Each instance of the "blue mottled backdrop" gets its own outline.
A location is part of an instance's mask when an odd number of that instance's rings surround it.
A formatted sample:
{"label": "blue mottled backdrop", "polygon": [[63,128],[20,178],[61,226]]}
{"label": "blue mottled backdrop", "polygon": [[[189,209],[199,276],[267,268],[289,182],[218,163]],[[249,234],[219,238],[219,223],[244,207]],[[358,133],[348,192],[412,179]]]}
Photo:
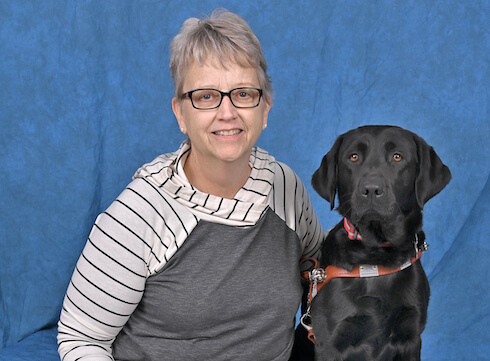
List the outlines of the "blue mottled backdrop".
{"label": "blue mottled backdrop", "polygon": [[410,129],[426,139],[452,171],[454,177],[448,187],[425,207],[425,229],[430,247],[422,260],[431,284],[432,292],[427,328],[423,335],[423,360],[487,360],[490,353],[489,324],[489,208],[490,197],[489,96],[489,1],[465,0],[398,1],[380,0],[256,1],[74,1],[16,1],[0,0],[0,350],[0,360],[56,360],[55,330],[65,289],[94,219],[122,191],[137,168],[159,154],[175,150],[183,139],[171,110],[172,82],[168,68],[169,43],[187,17],[208,14],[216,7],[225,7],[245,17],[261,40],[275,89],[275,98],[268,125],[258,144],[292,167],[307,185],[317,213],[326,229],[340,219],[310,187],[310,177],[338,135],[351,128],[367,124],[394,124]]}

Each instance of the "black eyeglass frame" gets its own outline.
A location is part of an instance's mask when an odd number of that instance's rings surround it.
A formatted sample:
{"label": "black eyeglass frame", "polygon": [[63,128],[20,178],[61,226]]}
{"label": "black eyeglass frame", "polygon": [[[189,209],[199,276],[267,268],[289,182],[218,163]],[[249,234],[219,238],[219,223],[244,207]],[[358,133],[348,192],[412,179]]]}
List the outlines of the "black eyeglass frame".
{"label": "black eyeglass frame", "polygon": [[[188,98],[192,101],[191,102],[192,106],[196,109],[201,110],[209,110],[219,108],[225,95],[228,96],[232,104],[236,108],[242,109],[253,108],[258,107],[263,94],[263,90],[259,88],[251,87],[239,87],[230,90],[229,92],[223,92],[217,89],[209,88],[201,88],[192,90],[182,94],[181,99]],[[204,90],[210,90],[215,91],[220,93],[221,97],[219,103],[215,107],[209,108],[202,108],[196,107],[194,103],[192,98],[192,94],[197,91],[201,91]],[[231,97],[231,93],[240,89],[253,89],[259,91],[259,97],[256,105],[250,106],[239,106],[235,105]]]}

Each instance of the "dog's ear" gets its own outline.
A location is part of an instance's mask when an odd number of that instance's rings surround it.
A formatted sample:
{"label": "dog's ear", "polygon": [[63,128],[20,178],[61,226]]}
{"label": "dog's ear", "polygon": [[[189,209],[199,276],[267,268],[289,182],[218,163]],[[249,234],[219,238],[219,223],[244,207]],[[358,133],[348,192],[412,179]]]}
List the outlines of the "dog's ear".
{"label": "dog's ear", "polygon": [[316,192],[325,199],[330,202],[331,208],[332,210],[335,205],[335,198],[337,187],[337,172],[338,152],[342,142],[342,137],[338,137],[331,150],[323,157],[320,167],[315,172],[312,177],[312,185]]}
{"label": "dog's ear", "polygon": [[449,182],[451,178],[451,173],[448,167],[443,164],[441,160],[432,147],[427,144],[423,139],[414,134],[415,142],[417,144],[418,160],[419,161],[418,168],[419,168],[417,177],[415,183],[415,190],[417,202],[420,208],[423,209],[425,203],[431,198],[440,192]]}

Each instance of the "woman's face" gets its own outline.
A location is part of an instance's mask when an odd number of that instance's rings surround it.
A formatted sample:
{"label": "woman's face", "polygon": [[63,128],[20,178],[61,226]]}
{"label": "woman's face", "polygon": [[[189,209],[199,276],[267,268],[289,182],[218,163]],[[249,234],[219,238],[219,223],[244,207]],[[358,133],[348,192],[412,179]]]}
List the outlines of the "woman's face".
{"label": "woman's face", "polygon": [[[172,102],[173,110],[180,126],[188,136],[192,144],[191,155],[197,161],[203,164],[212,165],[218,162],[241,162],[248,164],[250,153],[266,124],[270,106],[262,96],[258,107],[252,108],[236,108],[231,102],[229,97],[224,96],[221,104],[217,109],[203,110],[195,109],[189,98],[179,99],[174,98]],[[211,88],[226,92],[239,87],[260,87],[256,70],[250,67],[245,68],[234,63],[228,63],[224,69],[217,61],[207,61],[202,67],[194,62],[188,68],[183,84],[184,92],[202,88]]]}

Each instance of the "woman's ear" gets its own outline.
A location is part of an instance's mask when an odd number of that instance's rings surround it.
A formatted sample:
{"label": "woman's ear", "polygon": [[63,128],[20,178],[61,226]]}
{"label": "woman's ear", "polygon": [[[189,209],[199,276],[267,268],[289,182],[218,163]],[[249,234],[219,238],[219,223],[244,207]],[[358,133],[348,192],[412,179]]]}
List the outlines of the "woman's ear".
{"label": "woman's ear", "polygon": [[183,121],[182,111],[181,106],[182,108],[182,102],[175,97],[173,97],[172,102],[172,109],[175,116],[178,122],[179,127],[182,132],[182,133],[186,134],[186,126],[184,120]]}
{"label": "woman's ear", "polygon": [[271,108],[271,104],[270,106],[269,102],[264,102],[265,106],[264,105],[263,122],[263,130],[266,129],[268,120],[268,115]]}

